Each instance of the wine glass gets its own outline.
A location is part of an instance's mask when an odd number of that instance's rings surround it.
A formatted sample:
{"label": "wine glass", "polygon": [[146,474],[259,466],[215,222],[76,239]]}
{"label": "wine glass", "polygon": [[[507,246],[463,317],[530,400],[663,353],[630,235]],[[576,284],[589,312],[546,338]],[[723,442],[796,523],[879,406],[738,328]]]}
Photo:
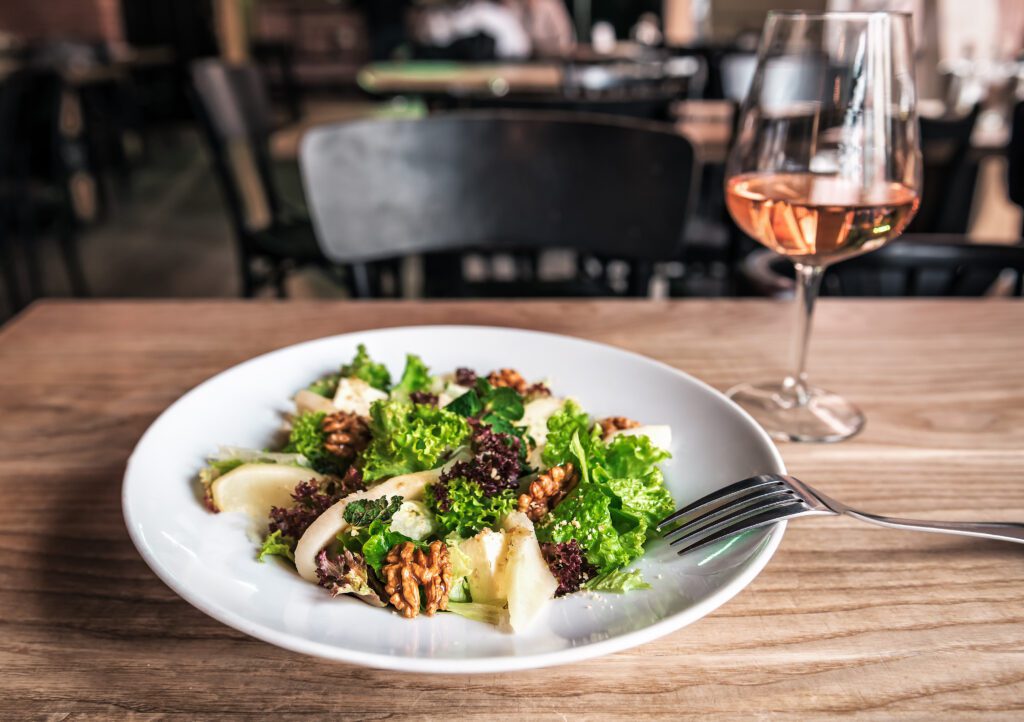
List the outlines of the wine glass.
{"label": "wine glass", "polygon": [[877,248],[901,233],[918,209],[921,167],[913,72],[914,56],[910,15],[897,13],[816,13],[770,11],[758,50],[757,68],[740,115],[736,140],[727,164],[725,192],[728,210],[740,229],[770,249],[791,259],[795,265],[797,324],[792,344],[790,374],[780,382],[739,385],[728,393],[776,439],[800,441],[840,441],[857,433],[864,425],[864,414],[840,396],[807,384],[805,365],[812,314],[824,271],[827,265]]}

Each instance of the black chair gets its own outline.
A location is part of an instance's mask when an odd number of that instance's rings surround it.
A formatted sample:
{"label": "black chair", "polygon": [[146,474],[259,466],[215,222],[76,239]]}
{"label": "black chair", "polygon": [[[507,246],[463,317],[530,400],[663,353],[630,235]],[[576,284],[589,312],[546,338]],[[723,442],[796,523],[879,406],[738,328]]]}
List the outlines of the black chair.
{"label": "black chair", "polygon": [[461,98],[451,98],[438,109],[446,111],[457,110],[515,110],[543,112],[597,114],[665,122],[670,121],[672,105],[679,97],[674,94],[649,94],[639,97],[576,97],[519,94],[506,96],[469,96]]}
{"label": "black chair", "polygon": [[305,214],[285,207],[274,181],[268,143],[272,127],[271,113],[259,71],[252,65],[229,65],[217,59],[203,59],[192,64],[193,95],[195,110],[206,136],[214,167],[224,193],[236,238],[240,264],[243,296],[252,296],[271,283],[280,297],[286,296],[285,277],[290,270],[305,265],[324,265],[325,261],[318,248],[312,226]]}
{"label": "black chair", "polygon": [[[0,83],[0,266],[12,310],[16,311],[33,299],[46,294],[39,243],[44,237],[51,236],[56,240],[72,295],[87,296],[87,285],[78,252],[78,226],[72,194],[94,180],[87,170],[87,150],[76,115],[66,116],[65,103],[73,102],[61,77],[55,70],[27,65],[11,72]],[[27,290],[21,282],[19,270],[24,265],[27,270]]]}
{"label": "black chair", "polygon": [[[1007,181],[1008,193],[1010,200],[1024,210],[1024,100],[1016,104],[1013,110],[1011,124],[1011,138],[1007,149],[1008,171]],[[1024,236],[1024,224],[1020,235]]]}
{"label": "black chair", "polygon": [[[944,297],[985,295],[1000,275],[1007,270],[1016,272],[1011,293],[1019,298],[1024,288],[1024,245],[983,244],[967,243],[963,236],[919,235],[902,237],[878,250],[832,266],[826,272],[822,286],[822,295],[844,296],[903,297],[926,296]],[[746,277],[763,293],[771,295],[792,290],[793,268],[791,262],[763,249],[747,258],[744,269]]]}
{"label": "black chair", "polygon": [[[626,261],[629,271],[625,295],[646,295],[653,263],[676,254],[695,172],[694,151],[688,140],[659,124],[625,119],[508,111],[439,115],[420,120],[360,121],[316,128],[305,136],[300,155],[303,177],[321,247],[331,261],[357,263],[418,253],[479,251],[518,252],[552,248],[571,249],[590,259]],[[602,295],[615,293],[608,274],[609,262],[591,275],[582,272],[569,284],[552,284],[527,278],[511,283],[469,284],[464,277],[436,279],[428,266],[426,295],[498,296]],[[368,294],[368,284],[359,282],[356,290]]]}
{"label": "black chair", "polygon": [[967,232],[977,175],[977,163],[970,160],[971,139],[980,108],[976,106],[963,117],[945,118],[921,118],[920,129],[923,163],[923,184],[918,212],[907,229],[908,233],[962,234]]}

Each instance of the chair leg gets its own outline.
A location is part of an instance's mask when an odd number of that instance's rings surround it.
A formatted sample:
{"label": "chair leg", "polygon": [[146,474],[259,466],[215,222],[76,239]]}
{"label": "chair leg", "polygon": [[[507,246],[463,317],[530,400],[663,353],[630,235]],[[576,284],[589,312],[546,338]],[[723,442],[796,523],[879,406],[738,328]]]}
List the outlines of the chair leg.
{"label": "chair leg", "polygon": [[358,263],[352,265],[353,287],[355,298],[371,298],[373,295],[368,264],[364,263]]}
{"label": "chair leg", "polygon": [[252,265],[254,261],[249,254],[242,248],[238,248],[239,272],[241,284],[241,295],[245,298],[253,298],[256,294],[258,287]]}
{"label": "chair leg", "polygon": [[88,288],[78,249],[77,236],[73,228],[69,222],[62,222],[57,234],[57,238],[65,265],[72,293],[75,297],[84,297],[89,295]]}
{"label": "chair leg", "polygon": [[7,244],[7,240],[3,233],[4,228],[0,227],[0,273],[3,277],[7,290],[8,302],[12,313],[17,313],[23,307],[14,258]]}
{"label": "chair leg", "polygon": [[272,272],[272,281],[274,285],[276,297],[279,299],[284,299],[288,298],[287,287],[286,283],[287,277],[287,270],[283,264],[279,262],[274,265]]}
{"label": "chair leg", "polygon": [[44,294],[44,286],[38,252],[36,230],[32,216],[34,209],[28,204],[23,213],[22,232],[20,236],[21,250],[26,263],[28,282],[28,300],[33,300],[40,297]]}

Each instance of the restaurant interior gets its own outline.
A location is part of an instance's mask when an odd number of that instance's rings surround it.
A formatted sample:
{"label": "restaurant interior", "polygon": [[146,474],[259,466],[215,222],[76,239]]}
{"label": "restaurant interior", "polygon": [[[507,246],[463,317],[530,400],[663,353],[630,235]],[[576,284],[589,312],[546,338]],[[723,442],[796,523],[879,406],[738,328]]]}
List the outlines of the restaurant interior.
{"label": "restaurant interior", "polygon": [[913,13],[920,141],[925,181],[907,233],[880,251],[828,269],[821,293],[850,296],[1021,295],[1021,205],[1024,201],[1024,8],[1009,0],[565,0],[51,0],[0,5],[0,319],[8,319],[41,297],[280,297],[284,298],[655,297],[792,296],[793,269],[735,225],[722,193],[739,113],[756,66],[758,37],[768,8],[906,10]]}
{"label": "restaurant interior", "polygon": [[0,0],[0,719],[700,720],[1024,720],[1024,0]]}

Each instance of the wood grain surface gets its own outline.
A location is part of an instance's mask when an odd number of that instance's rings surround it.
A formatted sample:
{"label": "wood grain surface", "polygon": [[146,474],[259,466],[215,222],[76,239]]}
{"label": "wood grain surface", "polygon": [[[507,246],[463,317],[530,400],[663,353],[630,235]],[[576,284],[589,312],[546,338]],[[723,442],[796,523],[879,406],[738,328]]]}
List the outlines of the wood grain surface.
{"label": "wood grain surface", "polygon": [[[789,309],[771,302],[607,302],[498,303],[50,302],[35,305],[0,331],[0,719],[133,716],[330,718],[589,719],[665,717],[813,719],[838,715],[883,719],[1024,719],[1024,546],[879,529],[835,517],[793,522],[774,560],[746,591],[706,619],[648,645],[578,665],[514,674],[427,676],[382,672],[312,659],[253,640],[209,618],[174,595],[147,567],[129,542],[120,511],[120,480],[132,446],[160,411],[196,383],[257,353],[322,335],[392,325],[463,322],[528,327],[599,340],[658,358],[720,387],[782,373]],[[827,301],[822,302],[812,345],[811,377],[863,406],[869,422],[862,436],[841,445],[786,445],[781,448],[790,470],[830,495],[869,510],[903,516],[1024,521],[1024,303],[1008,301]]]}

